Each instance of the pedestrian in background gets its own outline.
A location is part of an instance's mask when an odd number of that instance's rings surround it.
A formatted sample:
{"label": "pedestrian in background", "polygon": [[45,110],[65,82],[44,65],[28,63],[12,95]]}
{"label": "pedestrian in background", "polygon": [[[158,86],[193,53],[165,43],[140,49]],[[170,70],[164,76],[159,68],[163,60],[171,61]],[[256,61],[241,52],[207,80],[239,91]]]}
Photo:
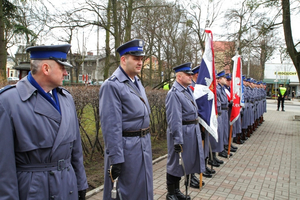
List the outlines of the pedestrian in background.
{"label": "pedestrian in background", "polygon": [[286,111],[284,109],[284,101],[286,97],[287,93],[287,89],[284,87],[283,86],[281,83],[278,89],[278,97],[277,101],[278,101],[277,107],[277,111],[279,111],[280,107],[280,103],[281,105],[281,107],[282,111]]}
{"label": "pedestrian in background", "polygon": [[1,130],[0,137],[0,200],[30,200],[45,199],[84,200],[86,191],[88,187],[83,161],[81,141],[76,111],[73,99],[71,95],[68,91],[61,87],[64,76],[68,75],[65,67],[72,67],[67,61],[67,53],[72,45],[35,46],[27,48],[27,52],[30,52],[31,64],[31,72],[14,86],[9,86],[1,90],[0,95],[0,126]]}

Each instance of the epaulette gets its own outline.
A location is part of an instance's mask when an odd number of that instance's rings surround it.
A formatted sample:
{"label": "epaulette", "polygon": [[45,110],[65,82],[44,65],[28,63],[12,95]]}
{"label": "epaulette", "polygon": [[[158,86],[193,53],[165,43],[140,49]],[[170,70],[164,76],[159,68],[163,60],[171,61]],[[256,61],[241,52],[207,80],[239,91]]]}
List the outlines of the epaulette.
{"label": "epaulette", "polygon": [[70,91],[69,92],[66,88],[60,87],[58,88],[69,93],[70,94],[71,94]]}
{"label": "epaulette", "polygon": [[117,77],[114,75],[113,75],[107,80],[111,81],[115,81]]}
{"label": "epaulette", "polygon": [[16,85],[8,85],[0,89],[0,94],[12,88],[16,87]]}

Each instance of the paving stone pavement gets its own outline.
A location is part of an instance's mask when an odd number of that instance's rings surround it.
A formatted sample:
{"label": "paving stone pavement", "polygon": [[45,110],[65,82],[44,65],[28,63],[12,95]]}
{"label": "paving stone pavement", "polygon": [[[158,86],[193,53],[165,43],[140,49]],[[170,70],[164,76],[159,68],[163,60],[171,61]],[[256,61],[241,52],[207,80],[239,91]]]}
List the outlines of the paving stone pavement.
{"label": "paving stone pavement", "polygon": [[[273,109],[264,114],[264,122],[244,144],[241,145],[233,144],[239,148],[230,159],[219,158],[226,162],[218,168],[215,167],[216,173],[212,178],[203,178],[205,185],[201,190],[190,188],[189,193],[193,200],[211,199],[212,200],[254,200],[258,199],[263,200],[269,200],[273,199],[280,200],[300,200],[300,121],[293,121],[293,117],[300,114],[300,107],[295,107],[294,111],[279,112]],[[166,199],[167,190],[166,187],[166,157],[153,165],[154,200]],[[88,193],[88,200],[102,200],[102,192],[92,193],[92,191]],[[184,180],[182,177],[181,186],[181,191],[185,194]]]}

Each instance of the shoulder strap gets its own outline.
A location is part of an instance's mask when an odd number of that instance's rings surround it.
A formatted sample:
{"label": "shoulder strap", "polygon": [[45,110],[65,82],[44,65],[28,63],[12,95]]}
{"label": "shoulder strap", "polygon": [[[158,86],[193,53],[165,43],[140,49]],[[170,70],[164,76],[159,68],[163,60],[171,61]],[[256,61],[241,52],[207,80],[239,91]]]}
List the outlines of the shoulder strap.
{"label": "shoulder strap", "polygon": [[134,92],[146,106],[147,107],[146,103],[142,96],[127,82],[129,81],[127,81],[124,83],[134,91]]}
{"label": "shoulder strap", "polygon": [[15,83],[14,85],[8,85],[0,89],[0,94],[12,88],[16,87]]}
{"label": "shoulder strap", "polygon": [[190,100],[193,105],[197,108],[197,107],[194,102],[192,98],[191,100],[189,93],[188,95],[186,90],[183,90],[182,93]]}

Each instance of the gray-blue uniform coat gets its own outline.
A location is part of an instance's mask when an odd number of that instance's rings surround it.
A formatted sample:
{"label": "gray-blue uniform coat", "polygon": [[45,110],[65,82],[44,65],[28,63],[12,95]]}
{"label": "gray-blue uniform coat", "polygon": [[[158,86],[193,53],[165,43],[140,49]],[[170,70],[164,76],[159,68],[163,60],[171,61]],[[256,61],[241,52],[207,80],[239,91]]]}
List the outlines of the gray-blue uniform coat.
{"label": "gray-blue uniform coat", "polygon": [[61,114],[55,109],[53,105],[38,93],[36,88],[25,77],[17,83],[15,87],[7,90],[0,94],[0,126],[1,130],[0,149],[0,200],[31,200],[44,199],[71,200],[78,199],[78,190],[83,190],[88,188],[83,162],[82,149],[77,116],[73,99],[71,95],[65,90],[61,88],[56,88],[61,111]]}
{"label": "gray-blue uniform coat", "polygon": [[250,110],[249,114],[250,118],[249,123],[250,121],[250,125],[253,125],[254,123],[254,118],[255,108],[256,110],[255,106],[254,91],[254,89],[248,86],[249,90],[249,95],[250,99],[249,97],[250,103],[250,107],[249,111]]}
{"label": "gray-blue uniform coat", "polygon": [[222,116],[223,122],[222,126],[218,126],[218,131],[220,128],[222,132],[223,130],[223,143],[224,145],[228,145],[229,135],[229,125],[228,108],[228,99],[225,90],[224,86],[222,86],[219,84],[218,83],[217,90],[219,86],[220,88],[220,96],[219,96],[221,103]]}
{"label": "gray-blue uniform coat", "polygon": [[243,115],[242,120],[242,129],[247,129],[250,124],[249,123],[249,111],[250,107],[249,96],[249,91],[248,86],[247,88],[244,84],[243,86],[244,96],[244,106],[242,110]]}
{"label": "gray-blue uniform coat", "polygon": [[180,177],[184,175],[184,173],[181,165],[179,165],[179,155],[174,150],[174,144],[182,144],[183,149],[182,156],[183,161],[185,166],[186,174],[197,173],[201,173],[205,171],[205,164],[202,143],[201,133],[200,128],[198,123],[196,124],[183,125],[182,122],[185,121],[190,121],[194,120],[198,118],[198,108],[195,101],[190,88],[188,86],[187,90],[176,81],[175,81],[171,89],[168,93],[166,99],[166,113],[168,126],[167,131],[168,154],[167,167],[167,173],[177,177]]}
{"label": "gray-blue uniform coat", "polygon": [[[152,161],[151,138],[149,133],[143,137],[122,137],[122,131],[134,131],[146,128],[148,128],[150,123],[150,109],[144,88],[137,76],[135,78],[139,88],[131,81],[119,67],[115,71],[112,76],[103,83],[100,89],[100,100],[99,105],[101,125],[105,144],[105,178],[103,199],[106,200],[111,199],[112,182],[107,172],[111,164],[123,163],[122,166],[121,173],[118,180],[118,187],[120,190],[123,200],[141,200],[139,199],[149,200],[153,199],[153,178]],[[140,95],[145,101],[145,103],[142,102],[138,95]],[[130,84],[131,88],[126,83]]]}
{"label": "gray-blue uniform coat", "polygon": [[[209,139],[210,135],[208,131],[206,130],[205,129],[204,138],[202,138],[204,142],[204,148],[203,146],[204,152],[204,156],[206,159],[209,155],[209,144],[210,146],[209,141]],[[194,89],[196,84],[193,80],[192,80],[192,83],[191,85]]]}
{"label": "gray-blue uniform coat", "polygon": [[[222,92],[222,86],[219,84],[218,83],[216,88],[217,96],[217,100],[218,118],[217,117],[218,125],[218,142],[216,141],[214,137],[210,136],[210,143],[212,148],[212,152],[222,152],[224,149],[224,143],[223,139],[224,131],[224,117],[226,117],[225,115],[227,115],[227,112],[224,114],[224,110],[222,110],[222,102],[226,101],[225,100],[225,99]],[[227,119],[228,119],[228,115],[227,117]],[[226,98],[227,100],[227,97]],[[224,106],[224,103],[223,104]]]}

